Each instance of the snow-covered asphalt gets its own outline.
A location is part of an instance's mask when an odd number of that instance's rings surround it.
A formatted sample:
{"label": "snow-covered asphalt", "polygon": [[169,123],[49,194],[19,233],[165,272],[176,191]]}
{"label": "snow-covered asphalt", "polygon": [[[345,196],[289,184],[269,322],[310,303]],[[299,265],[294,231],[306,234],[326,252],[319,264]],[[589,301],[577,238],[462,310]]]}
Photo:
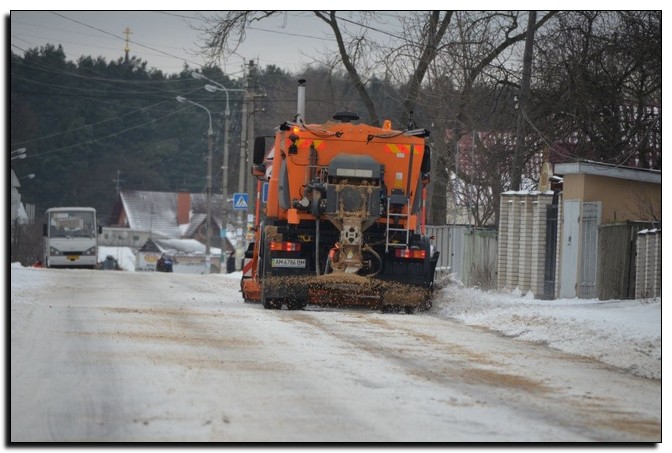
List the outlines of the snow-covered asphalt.
{"label": "snow-covered asphalt", "polygon": [[377,313],[369,310],[309,308],[305,311],[265,310],[259,305],[242,303],[237,281],[226,276],[11,268],[11,441],[73,441],[370,442],[571,442],[582,441],[659,442],[661,438],[661,381],[634,375],[608,364],[531,341],[509,337],[439,316],[441,308],[414,315]]}

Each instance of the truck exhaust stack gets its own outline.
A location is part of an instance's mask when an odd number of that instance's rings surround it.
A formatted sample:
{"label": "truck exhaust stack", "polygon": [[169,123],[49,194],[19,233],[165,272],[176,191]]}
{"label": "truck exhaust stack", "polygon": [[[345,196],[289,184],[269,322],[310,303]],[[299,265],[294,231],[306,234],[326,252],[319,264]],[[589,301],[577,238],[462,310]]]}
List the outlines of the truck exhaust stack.
{"label": "truck exhaust stack", "polygon": [[306,80],[301,78],[298,82],[297,110],[297,113],[301,120],[305,121],[305,86]]}

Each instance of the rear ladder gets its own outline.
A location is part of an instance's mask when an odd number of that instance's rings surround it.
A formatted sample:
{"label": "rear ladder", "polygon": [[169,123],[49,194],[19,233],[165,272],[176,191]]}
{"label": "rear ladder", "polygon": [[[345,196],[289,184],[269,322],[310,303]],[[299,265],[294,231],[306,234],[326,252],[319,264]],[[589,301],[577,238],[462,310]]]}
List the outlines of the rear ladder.
{"label": "rear ladder", "polygon": [[[388,196],[387,201],[386,246],[385,251],[387,254],[390,246],[395,247],[406,247],[407,249],[410,240],[409,217],[409,207],[407,203],[404,209],[403,207],[401,213],[390,213],[390,199]],[[390,232],[405,232],[405,242],[390,242]],[[400,220],[405,220],[405,228],[391,227],[391,219]],[[405,208],[406,212],[402,212]]]}

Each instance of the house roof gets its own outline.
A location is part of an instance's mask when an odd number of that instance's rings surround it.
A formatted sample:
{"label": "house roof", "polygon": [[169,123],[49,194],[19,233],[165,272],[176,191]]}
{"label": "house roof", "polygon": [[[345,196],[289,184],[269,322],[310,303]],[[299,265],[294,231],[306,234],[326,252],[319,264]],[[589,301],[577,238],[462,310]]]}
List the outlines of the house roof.
{"label": "house roof", "polygon": [[207,213],[193,213],[191,217],[190,222],[188,226],[183,233],[183,236],[190,237],[194,235],[201,224],[206,221]]}
{"label": "house roof", "polygon": [[662,172],[658,170],[653,170],[630,167],[626,167],[590,161],[581,161],[583,162],[563,163],[554,164],[554,174],[565,176],[571,174],[586,174],[632,180],[643,182],[658,184],[662,184]]}
{"label": "house roof", "polygon": [[177,194],[168,192],[132,191],[120,191],[120,197],[128,219],[129,226],[134,229],[141,229],[150,231],[155,230],[161,231],[173,237],[180,237],[180,232],[176,214]]}
{"label": "house roof", "polygon": [[153,252],[157,253],[161,252],[161,251],[154,241],[152,239],[148,239],[142,246],[139,250],[139,252]]}
{"label": "house roof", "polygon": [[17,176],[13,169],[11,169],[11,187],[20,187],[21,185]]}
{"label": "house roof", "polygon": [[[185,231],[184,237],[195,231],[201,223],[205,221],[207,209],[207,194],[190,194],[190,209],[191,213],[189,225],[185,229],[178,224],[177,209],[178,192],[171,192],[121,190],[119,196],[128,220],[129,227],[133,229],[151,231],[159,231],[173,238],[180,238]],[[221,205],[222,194],[213,194],[211,201],[213,222],[221,227],[221,219],[218,212]]]}

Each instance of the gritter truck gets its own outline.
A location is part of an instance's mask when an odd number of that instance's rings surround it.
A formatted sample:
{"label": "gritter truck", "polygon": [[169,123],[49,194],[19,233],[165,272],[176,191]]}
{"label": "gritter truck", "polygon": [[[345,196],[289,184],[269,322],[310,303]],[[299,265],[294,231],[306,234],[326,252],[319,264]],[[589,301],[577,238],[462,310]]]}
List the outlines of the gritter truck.
{"label": "gritter truck", "polygon": [[425,211],[426,187],[430,180],[430,149],[426,141],[429,131],[411,126],[399,131],[392,128],[391,120],[385,120],[381,128],[361,123],[356,113],[340,112],[333,115],[333,121],[317,124],[305,123],[305,80],[299,80],[297,114],[294,120],[282,123],[276,129],[272,146],[268,147],[264,136],[255,138],[252,173],[259,181],[258,190],[266,193],[265,209],[260,214],[258,194],[254,236],[244,260],[241,287],[244,299],[249,302],[261,302],[266,309],[302,309],[309,305],[362,306],[393,313],[403,310],[408,314],[430,305],[436,265],[439,257],[425,231]]}

